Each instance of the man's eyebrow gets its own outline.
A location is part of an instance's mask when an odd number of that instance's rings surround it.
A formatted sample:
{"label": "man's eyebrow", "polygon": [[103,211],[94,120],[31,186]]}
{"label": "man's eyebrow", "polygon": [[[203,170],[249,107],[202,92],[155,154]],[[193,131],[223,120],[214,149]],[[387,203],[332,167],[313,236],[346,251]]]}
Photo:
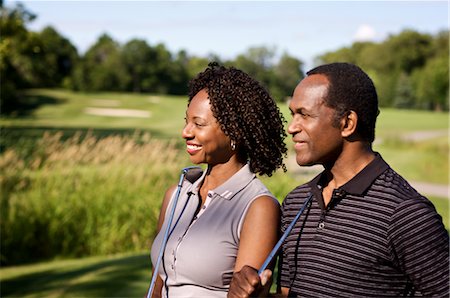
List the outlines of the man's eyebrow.
{"label": "man's eyebrow", "polygon": [[301,113],[308,112],[308,109],[304,107],[300,107],[293,109],[290,108],[288,109],[292,112],[290,113]]}

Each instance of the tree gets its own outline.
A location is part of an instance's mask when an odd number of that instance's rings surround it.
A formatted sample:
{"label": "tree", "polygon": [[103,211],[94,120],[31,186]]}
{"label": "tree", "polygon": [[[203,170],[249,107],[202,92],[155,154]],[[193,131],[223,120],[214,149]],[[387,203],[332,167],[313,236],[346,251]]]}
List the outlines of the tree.
{"label": "tree", "polygon": [[81,61],[78,65],[73,78],[74,86],[75,89],[90,91],[121,91],[125,90],[131,79],[121,58],[120,46],[108,34],[102,34],[95,44],[88,50]]}
{"label": "tree", "polygon": [[26,87],[30,85],[30,81],[31,73],[30,74],[31,63],[26,51],[28,47],[28,32],[26,28],[26,24],[34,20],[36,16],[25,8],[22,4],[18,4],[13,8],[6,8],[1,1],[0,14],[0,72],[1,78],[0,83],[1,93],[0,104],[0,114],[9,114],[14,111],[20,109],[19,95],[18,90]]}
{"label": "tree", "polygon": [[449,109],[449,62],[448,53],[431,59],[427,62],[424,68],[417,71],[414,75],[416,79],[416,90],[418,101],[418,107],[438,111]]}
{"label": "tree", "polygon": [[402,108],[404,109],[409,108],[409,109],[414,107],[415,100],[414,95],[412,84],[409,75],[403,72],[400,76],[397,82],[397,86],[395,95],[393,105],[396,108]]}
{"label": "tree", "polygon": [[38,37],[41,41],[41,50],[43,59],[40,64],[44,66],[39,72],[40,77],[43,78],[39,87],[49,87],[62,86],[64,80],[69,78],[79,58],[76,48],[69,40],[62,36],[52,27],[45,27],[40,33]]}
{"label": "tree", "polygon": [[190,56],[192,57],[188,57],[187,65],[186,66],[187,74],[189,78],[190,79],[194,78],[200,72],[204,70],[208,65],[210,61],[208,58],[206,58],[195,56]]}
{"label": "tree", "polygon": [[152,48],[143,40],[133,39],[125,44],[122,50],[121,57],[127,72],[130,77],[129,85],[126,89],[135,92],[148,91],[152,89],[152,82],[156,79],[151,77],[153,75],[149,66],[154,61],[150,61],[154,58],[155,54]]}
{"label": "tree", "polygon": [[169,89],[169,93],[172,94],[185,95],[188,91],[187,87],[189,79],[188,70],[187,70],[189,58],[186,51],[180,50],[177,54],[175,60],[171,64],[169,71],[171,79],[171,84]]}
{"label": "tree", "polygon": [[271,91],[274,97],[280,100],[282,100],[292,95],[294,90],[296,86],[299,82],[304,76],[301,70],[303,63],[298,59],[289,55],[288,53],[284,53],[275,67],[274,72],[276,80],[271,87]]}
{"label": "tree", "polygon": [[390,62],[389,68],[392,72],[392,68],[396,69],[399,72],[405,72],[410,75],[414,69],[422,67],[426,62],[427,58],[430,57],[431,51],[430,52],[432,39],[430,35],[426,34],[422,34],[412,30],[403,30],[400,34],[389,37],[385,42],[386,46],[385,59]]}
{"label": "tree", "polygon": [[229,65],[230,64],[242,70],[247,73],[267,88],[270,89],[271,86],[274,79],[273,68],[273,59],[275,54],[275,50],[263,46],[261,47],[255,47],[249,48],[245,54],[238,55],[234,61],[230,61]]}

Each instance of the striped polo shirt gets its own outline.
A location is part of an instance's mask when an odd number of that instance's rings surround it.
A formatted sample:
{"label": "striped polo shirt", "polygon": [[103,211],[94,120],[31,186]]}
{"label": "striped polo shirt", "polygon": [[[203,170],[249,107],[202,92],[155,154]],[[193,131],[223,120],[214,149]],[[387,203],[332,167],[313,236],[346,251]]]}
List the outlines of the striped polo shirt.
{"label": "striped polo shirt", "polygon": [[323,172],[308,183],[298,187],[288,194],[282,205],[282,230],[284,231],[308,197],[312,195],[313,199],[310,205],[304,212],[287,238],[280,253],[279,268],[279,286],[290,288],[290,297],[385,297],[404,296],[449,297],[449,236],[432,203],[416,191],[377,154],[375,159],[353,178],[344,185],[334,190],[329,204],[325,208],[321,189],[326,177]]}

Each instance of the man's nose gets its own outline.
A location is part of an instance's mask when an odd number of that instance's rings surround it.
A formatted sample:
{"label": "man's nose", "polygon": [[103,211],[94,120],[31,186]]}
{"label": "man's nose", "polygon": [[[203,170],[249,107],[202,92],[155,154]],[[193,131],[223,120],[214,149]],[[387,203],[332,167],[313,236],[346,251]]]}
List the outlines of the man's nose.
{"label": "man's nose", "polygon": [[301,124],[298,117],[295,114],[292,119],[288,125],[287,130],[288,133],[292,135],[301,131]]}

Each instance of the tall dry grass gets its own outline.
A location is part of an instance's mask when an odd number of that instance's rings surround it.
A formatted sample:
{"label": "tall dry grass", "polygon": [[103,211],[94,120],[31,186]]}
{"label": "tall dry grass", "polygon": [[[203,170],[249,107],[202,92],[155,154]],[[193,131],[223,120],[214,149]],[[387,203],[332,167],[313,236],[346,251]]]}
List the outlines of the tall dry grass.
{"label": "tall dry grass", "polygon": [[[99,139],[88,133],[84,136],[77,134],[66,140],[62,140],[62,133],[46,134],[36,144],[34,150],[8,149],[0,157],[0,169],[1,199],[0,203],[1,241],[1,264],[16,264],[29,261],[60,257],[75,257],[89,255],[106,254],[147,249],[155,233],[156,221],[164,191],[170,185],[177,182],[179,170],[188,163],[185,154],[180,154],[174,142],[154,139],[148,134],[136,133],[130,136],[111,136]],[[26,156],[20,152],[33,152]]]}

